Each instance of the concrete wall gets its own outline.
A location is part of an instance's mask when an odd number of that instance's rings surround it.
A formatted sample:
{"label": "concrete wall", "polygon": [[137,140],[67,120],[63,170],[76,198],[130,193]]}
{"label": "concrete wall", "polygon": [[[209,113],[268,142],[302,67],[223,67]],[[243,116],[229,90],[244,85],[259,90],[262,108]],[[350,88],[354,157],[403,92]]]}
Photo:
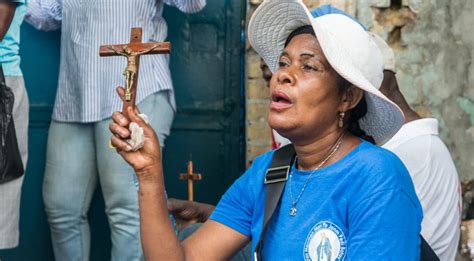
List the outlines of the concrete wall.
{"label": "concrete wall", "polygon": [[[372,31],[377,33],[390,43],[396,54],[399,84],[409,103],[423,116],[439,119],[441,136],[450,150],[462,180],[474,179],[474,66],[472,62],[474,57],[474,13],[473,0],[329,0],[309,0],[305,2],[310,8],[329,3],[355,16]],[[271,149],[270,131],[266,121],[268,101],[268,92],[259,68],[260,57],[247,45],[247,161],[251,161],[256,155]],[[262,0],[249,0],[248,19],[259,4]]]}

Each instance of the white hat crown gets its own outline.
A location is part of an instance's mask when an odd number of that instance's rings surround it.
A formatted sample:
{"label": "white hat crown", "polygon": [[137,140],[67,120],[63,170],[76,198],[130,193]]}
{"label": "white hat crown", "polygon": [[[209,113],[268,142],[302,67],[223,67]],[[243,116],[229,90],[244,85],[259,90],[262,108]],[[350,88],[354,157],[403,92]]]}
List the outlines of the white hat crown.
{"label": "white hat crown", "polygon": [[337,45],[337,51],[341,52],[345,58],[350,60],[355,68],[357,68],[374,87],[379,88],[383,80],[383,57],[375,43],[370,36],[361,26],[351,19],[346,16],[339,14],[329,14],[313,19],[314,27],[325,30],[333,39],[332,44]]}

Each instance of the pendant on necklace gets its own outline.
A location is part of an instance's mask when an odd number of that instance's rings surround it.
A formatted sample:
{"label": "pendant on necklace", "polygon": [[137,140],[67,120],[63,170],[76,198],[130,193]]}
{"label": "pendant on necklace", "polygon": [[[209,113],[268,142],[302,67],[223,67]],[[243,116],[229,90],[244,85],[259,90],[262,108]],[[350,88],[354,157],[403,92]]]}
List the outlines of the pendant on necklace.
{"label": "pendant on necklace", "polygon": [[291,214],[289,215],[293,217],[297,215],[296,214],[297,211],[296,206],[293,206],[290,210],[289,214]]}

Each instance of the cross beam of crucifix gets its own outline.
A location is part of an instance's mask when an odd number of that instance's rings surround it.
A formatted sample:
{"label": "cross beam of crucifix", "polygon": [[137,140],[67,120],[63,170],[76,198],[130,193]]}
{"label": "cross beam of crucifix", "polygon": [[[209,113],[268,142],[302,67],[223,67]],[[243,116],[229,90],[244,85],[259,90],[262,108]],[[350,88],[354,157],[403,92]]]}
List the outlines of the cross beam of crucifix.
{"label": "cross beam of crucifix", "polygon": [[123,104],[123,108],[122,110],[125,116],[128,117],[127,110],[128,107],[135,107],[135,103],[139,69],[139,59],[141,55],[156,54],[166,54],[170,52],[170,42],[156,42],[142,43],[142,28],[132,28],[131,33],[130,44],[101,45],[100,48],[99,53],[101,57],[114,56],[123,56],[127,58],[127,66],[122,74],[125,76],[125,87],[126,91]]}
{"label": "cross beam of crucifix", "polygon": [[187,173],[181,173],[179,177],[180,180],[187,180],[188,184],[188,199],[189,201],[193,201],[193,192],[194,194],[193,187],[193,182],[195,181],[202,180],[202,175],[199,173],[193,173],[193,163],[191,160],[188,162],[187,169]]}

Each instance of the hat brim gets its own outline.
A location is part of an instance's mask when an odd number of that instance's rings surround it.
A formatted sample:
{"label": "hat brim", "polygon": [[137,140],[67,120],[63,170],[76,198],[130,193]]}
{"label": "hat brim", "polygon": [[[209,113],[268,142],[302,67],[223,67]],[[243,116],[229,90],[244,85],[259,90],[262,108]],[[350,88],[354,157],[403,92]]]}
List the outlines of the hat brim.
{"label": "hat brim", "polygon": [[[326,28],[325,24],[313,19],[310,12],[302,2],[297,0],[274,0],[263,2],[254,13],[250,21],[248,30],[249,42],[256,52],[262,57],[273,73],[277,70],[279,58],[284,48],[284,45],[290,33],[301,26],[310,25],[312,26],[325,57],[337,73],[355,86],[366,92],[365,98],[367,103],[367,114],[359,120],[360,127],[369,135],[373,137],[377,144],[383,144],[389,140],[400,128],[404,122],[404,117],[402,112],[399,107],[383,95],[363,74],[347,57],[346,51],[338,42],[337,37],[332,36],[330,28]],[[374,43],[375,48],[374,50],[378,51]]]}

